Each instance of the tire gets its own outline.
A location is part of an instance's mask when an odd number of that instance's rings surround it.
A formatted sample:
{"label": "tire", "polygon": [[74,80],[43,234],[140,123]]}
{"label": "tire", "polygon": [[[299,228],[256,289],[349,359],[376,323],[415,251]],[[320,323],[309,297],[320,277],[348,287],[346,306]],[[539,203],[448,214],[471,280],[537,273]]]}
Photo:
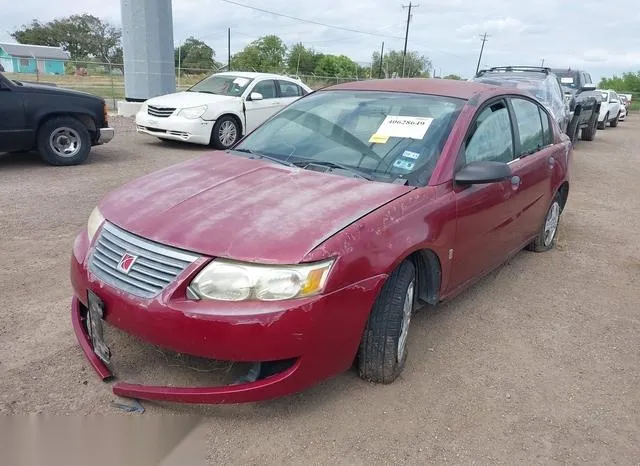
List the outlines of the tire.
{"label": "tire", "polygon": [[610,122],[610,126],[613,127],[617,127],[618,125],[620,115],[620,111],[615,118]]}
{"label": "tire", "polygon": [[582,129],[581,135],[581,139],[587,141],[593,141],[595,138],[597,126],[598,124],[597,113],[594,113],[591,118],[588,126]]}
{"label": "tire", "polygon": [[415,282],[416,284],[415,268],[412,262],[406,260],[389,276],[374,304],[363,334],[358,354],[359,375],[363,379],[377,383],[389,384],[396,379],[404,367],[407,355],[406,342],[416,293]]}
{"label": "tire", "polygon": [[609,114],[607,113],[605,116],[604,121],[600,123],[599,121],[598,125],[598,129],[604,130],[605,128],[606,130],[606,124],[607,126]]}
{"label": "tire", "polygon": [[57,117],[46,121],[40,126],[37,137],[37,149],[43,161],[52,165],[59,166],[67,166],[82,164],[87,158],[91,149],[91,140],[89,132],[85,125],[78,120],[72,117]]}
{"label": "tire", "polygon": [[577,143],[579,138],[579,127],[577,119],[575,123],[576,124],[570,124],[568,128],[568,135],[570,138],[572,144],[574,147]]}
{"label": "tire", "polygon": [[216,121],[212,130],[210,144],[216,148],[222,150],[227,149],[240,139],[241,130],[235,118],[228,116],[223,116]]}
{"label": "tire", "polygon": [[557,240],[557,235],[560,218],[562,211],[560,195],[559,192],[554,198],[543,221],[540,231],[537,236],[527,249],[536,252],[544,252],[553,249]]}

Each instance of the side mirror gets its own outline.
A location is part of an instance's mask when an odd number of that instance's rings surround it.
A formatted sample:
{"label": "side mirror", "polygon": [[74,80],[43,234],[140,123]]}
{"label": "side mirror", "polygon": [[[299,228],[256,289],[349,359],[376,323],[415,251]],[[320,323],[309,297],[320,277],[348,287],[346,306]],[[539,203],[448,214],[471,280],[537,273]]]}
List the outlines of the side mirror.
{"label": "side mirror", "polygon": [[585,84],[580,88],[581,92],[593,91],[596,89],[596,85],[592,83],[588,83],[590,84]]}
{"label": "side mirror", "polygon": [[259,101],[264,99],[263,95],[260,93],[256,92],[252,92],[249,97],[249,100],[254,101]]}
{"label": "side mirror", "polygon": [[455,176],[455,183],[461,185],[487,184],[502,181],[512,177],[511,167],[506,162],[482,161],[480,162],[474,162],[470,163],[461,169]]}

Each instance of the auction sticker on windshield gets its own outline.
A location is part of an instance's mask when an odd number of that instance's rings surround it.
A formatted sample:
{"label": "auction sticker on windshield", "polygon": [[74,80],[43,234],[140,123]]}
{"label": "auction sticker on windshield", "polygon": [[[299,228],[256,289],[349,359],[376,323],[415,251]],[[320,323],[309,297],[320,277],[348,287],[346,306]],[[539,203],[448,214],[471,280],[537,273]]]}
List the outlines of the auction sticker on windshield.
{"label": "auction sticker on windshield", "polygon": [[561,77],[561,83],[564,84],[572,84],[574,81],[572,77]]}
{"label": "auction sticker on windshield", "polygon": [[232,82],[235,84],[242,87],[242,86],[246,85],[249,81],[249,79],[240,77],[238,77]]}
{"label": "auction sticker on windshield", "polygon": [[372,135],[371,140],[380,139],[393,137],[417,139],[418,140],[422,139],[433,121],[433,118],[402,116],[395,116],[389,115],[384,120],[376,132]]}

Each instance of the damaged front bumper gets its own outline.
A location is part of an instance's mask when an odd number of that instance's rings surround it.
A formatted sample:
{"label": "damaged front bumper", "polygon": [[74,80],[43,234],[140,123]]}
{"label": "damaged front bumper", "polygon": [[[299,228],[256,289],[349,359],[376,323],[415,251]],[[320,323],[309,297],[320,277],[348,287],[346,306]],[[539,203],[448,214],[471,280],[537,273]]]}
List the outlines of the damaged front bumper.
{"label": "damaged front bumper", "polygon": [[232,303],[192,302],[184,296],[185,283],[205,264],[198,262],[185,272],[182,283],[176,283],[164,293],[151,300],[141,300],[103,283],[88,271],[86,260],[89,248],[86,232],[82,232],[76,239],[71,262],[71,280],[74,291],[71,306],[73,328],[81,348],[91,365],[105,382],[114,378],[114,372],[94,352],[87,328],[87,292],[91,291],[105,302],[105,322],[145,342],[180,353],[214,360],[253,364],[252,369],[239,383],[206,387],[156,386],[116,382],[113,386],[113,394],[144,400],[212,404],[253,402],[271,399],[297,392],[348,369],[352,365],[370,309],[384,281],[384,276],[373,277],[328,294],[291,302],[251,303]]}

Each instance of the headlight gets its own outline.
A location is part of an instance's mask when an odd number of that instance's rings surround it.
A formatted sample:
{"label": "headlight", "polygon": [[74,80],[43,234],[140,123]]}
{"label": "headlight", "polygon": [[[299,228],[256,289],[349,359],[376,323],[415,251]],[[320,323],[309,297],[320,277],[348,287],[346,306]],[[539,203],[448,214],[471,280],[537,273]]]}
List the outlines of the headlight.
{"label": "headlight", "polygon": [[250,300],[273,301],[312,296],[322,292],[334,261],[332,260],[308,264],[285,266],[278,266],[260,265],[223,260],[214,260],[199,273],[190,285],[191,291],[200,298],[225,301],[245,301]]}
{"label": "headlight", "polygon": [[88,238],[91,243],[96,233],[103,223],[104,223],[105,219],[97,207],[94,208],[89,217],[87,227]]}
{"label": "headlight", "polygon": [[188,119],[195,119],[201,117],[206,111],[208,107],[204,104],[203,106],[193,107],[181,109],[178,113],[178,115]]}

